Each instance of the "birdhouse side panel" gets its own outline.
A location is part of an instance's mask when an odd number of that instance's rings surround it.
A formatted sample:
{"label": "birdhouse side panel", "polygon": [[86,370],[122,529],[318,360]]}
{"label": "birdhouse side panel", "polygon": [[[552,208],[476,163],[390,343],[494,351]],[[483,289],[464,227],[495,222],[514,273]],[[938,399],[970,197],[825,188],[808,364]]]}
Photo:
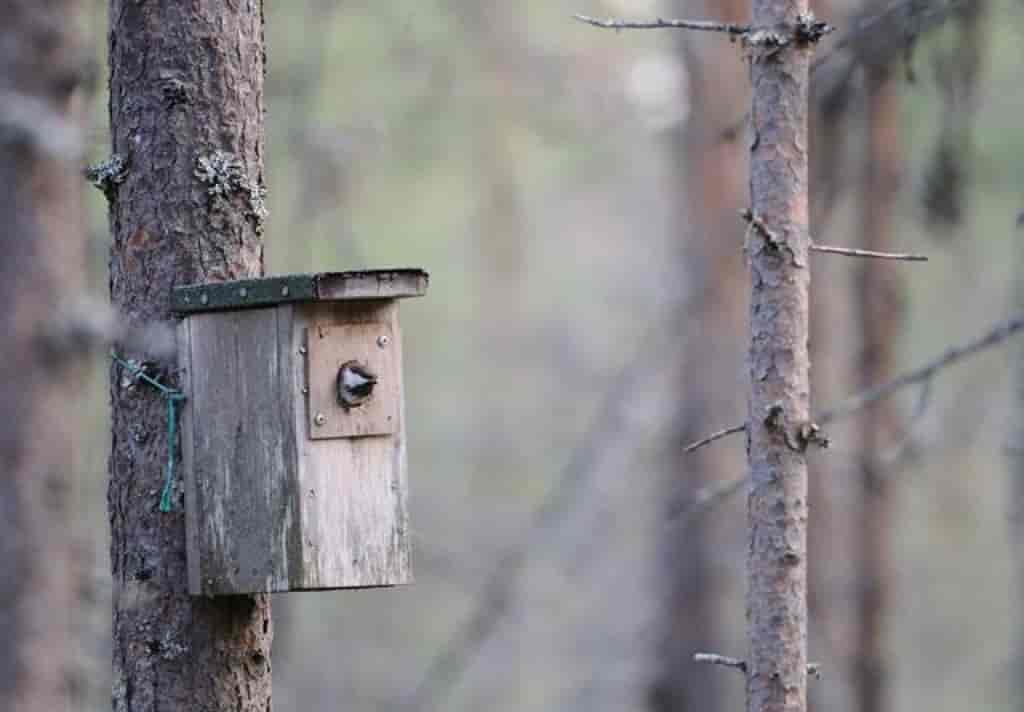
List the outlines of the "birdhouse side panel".
{"label": "birdhouse side panel", "polygon": [[[293,349],[305,357],[295,364],[294,384],[296,399],[295,425],[298,435],[298,468],[301,485],[301,518],[304,535],[302,571],[291,579],[291,589],[348,588],[396,585],[411,582],[407,501],[405,431],[401,373],[401,339],[397,318],[397,303],[392,300],[363,300],[302,305],[296,308],[292,336]],[[361,435],[342,427],[337,432],[351,434],[322,439],[313,438],[314,419],[310,418],[308,394],[324,384],[310,384],[309,378],[334,378],[333,374],[310,368],[308,339],[321,333],[345,334],[349,340],[335,347],[338,363],[365,358],[370,349],[388,349],[386,363],[395,365],[381,370],[373,398],[393,399],[393,403],[376,403],[381,412],[393,413],[394,424],[384,433]],[[335,400],[327,418],[361,417],[357,408],[348,409]],[[388,337],[377,342],[381,333]]]}
{"label": "birdhouse side panel", "polygon": [[290,353],[281,347],[280,336],[291,332],[290,305],[273,308],[198,314],[187,318],[189,400],[185,409],[191,454],[186,476],[190,592],[194,594],[215,595],[287,590],[290,553],[301,559],[301,523],[295,502],[296,472],[295,424],[293,418]]}

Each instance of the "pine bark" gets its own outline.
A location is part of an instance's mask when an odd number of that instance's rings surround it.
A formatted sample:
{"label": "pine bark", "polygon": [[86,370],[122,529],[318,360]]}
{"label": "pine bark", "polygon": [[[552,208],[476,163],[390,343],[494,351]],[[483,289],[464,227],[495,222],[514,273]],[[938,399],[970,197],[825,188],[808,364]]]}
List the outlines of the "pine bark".
{"label": "pine bark", "polygon": [[[736,46],[717,36],[678,33],[679,53],[686,63],[690,80],[689,115],[686,126],[676,131],[670,148],[681,199],[679,212],[681,267],[691,294],[681,325],[686,352],[682,363],[678,444],[695,441],[717,426],[743,419],[742,362],[746,308],[744,261],[740,250],[744,228],[737,215],[747,204],[747,146],[743,138],[723,136],[723,130],[735,125],[748,109],[750,94],[744,64]],[[661,543],[665,590],[664,623],[657,650],[657,662],[647,704],[651,712],[714,712],[728,707],[728,680],[693,663],[694,651],[729,649],[727,617],[735,614],[730,604],[740,598],[738,577],[725,565],[731,554],[741,556],[742,536],[734,524],[741,511],[728,509],[694,519]],[[678,449],[673,458],[668,500],[673,509],[686,509],[700,489],[743,476],[743,453],[727,446],[704,448],[688,455]],[[675,17],[710,17],[740,24],[749,16],[745,0],[710,3],[701,1],[678,2],[673,7]]]}
{"label": "pine bark", "polygon": [[80,347],[64,312],[81,293],[85,261],[76,136],[80,121],[77,97],[83,63],[74,29],[77,1],[0,0],[0,175],[0,399],[5,417],[0,418],[0,669],[0,709],[21,712],[64,709],[68,705],[70,621],[75,602],[68,499],[78,437],[73,405],[84,375]]}
{"label": "pine bark", "polygon": [[[753,93],[750,183],[752,220],[746,244],[751,275],[748,431],[748,575],[747,618],[749,645],[747,684],[748,712],[803,712],[807,705],[807,461],[810,395],[808,342],[809,326],[808,124],[808,73],[812,47],[795,41],[781,49],[755,45],[750,50]],[[793,27],[808,10],[807,0],[752,0],[752,17],[755,27]]]}
{"label": "pine bark", "polygon": [[[889,401],[882,401],[864,410],[860,419],[861,485],[858,518],[857,584],[858,588],[854,675],[859,712],[882,712],[886,707],[887,680],[884,627],[890,599],[891,579],[890,551],[892,527],[891,489],[880,458],[897,424],[897,414]],[[893,251],[893,222],[902,162],[899,137],[900,112],[897,82],[890,67],[869,67],[867,74],[867,146],[861,191],[863,247],[868,250]],[[862,342],[860,369],[860,386],[865,389],[893,378],[895,369],[895,346],[900,328],[902,310],[900,264],[886,261],[871,261],[863,265],[857,278]]]}
{"label": "pine bark", "polygon": [[[258,276],[263,268],[264,45],[261,0],[140,3],[133,0],[112,0],[110,10],[110,116],[113,151],[126,168],[109,172],[102,186],[108,192],[113,240],[110,263],[110,290],[113,303],[130,326],[172,325],[169,294],[174,285]],[[137,712],[161,709],[228,710],[269,710],[271,706],[270,644],[272,635],[269,598],[264,595],[203,599],[187,595],[184,519],[180,485],[175,490],[173,512],[163,514],[158,507],[169,446],[166,405],[160,394],[118,366],[111,367],[112,445],[108,496],[114,588],[114,711]],[[148,353],[123,347],[121,357],[150,364],[149,371],[173,387],[177,376],[173,352],[154,346]]]}

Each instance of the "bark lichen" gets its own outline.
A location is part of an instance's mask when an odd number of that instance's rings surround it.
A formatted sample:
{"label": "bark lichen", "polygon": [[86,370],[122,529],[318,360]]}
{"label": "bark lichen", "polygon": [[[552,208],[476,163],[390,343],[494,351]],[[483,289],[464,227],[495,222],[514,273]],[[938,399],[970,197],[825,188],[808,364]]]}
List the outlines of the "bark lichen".
{"label": "bark lichen", "polygon": [[258,181],[253,180],[249,177],[241,160],[235,155],[229,152],[218,150],[208,155],[198,156],[194,174],[207,188],[207,194],[216,201],[228,201],[231,195],[240,194],[247,200],[248,215],[254,222],[257,234],[262,234],[264,222],[268,214],[265,202],[266,190]]}

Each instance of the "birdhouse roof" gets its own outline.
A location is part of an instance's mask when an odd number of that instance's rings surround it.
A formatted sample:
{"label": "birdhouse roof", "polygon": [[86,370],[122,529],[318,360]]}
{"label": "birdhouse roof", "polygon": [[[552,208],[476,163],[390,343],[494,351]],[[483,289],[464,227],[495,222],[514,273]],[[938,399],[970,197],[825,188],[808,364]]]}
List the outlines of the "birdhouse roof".
{"label": "birdhouse roof", "polygon": [[422,269],[402,268],[291,275],[232,281],[186,285],[174,288],[172,294],[172,310],[182,314],[266,307],[284,303],[381,299],[393,299],[424,296],[430,276]]}

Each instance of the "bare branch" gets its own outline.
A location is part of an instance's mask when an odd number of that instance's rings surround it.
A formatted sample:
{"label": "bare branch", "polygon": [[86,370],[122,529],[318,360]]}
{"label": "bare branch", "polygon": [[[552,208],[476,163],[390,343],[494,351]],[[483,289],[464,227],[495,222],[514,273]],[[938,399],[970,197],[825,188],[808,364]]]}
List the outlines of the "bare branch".
{"label": "bare branch", "polygon": [[823,245],[812,243],[810,250],[817,252],[836,254],[852,257],[919,262],[926,262],[929,258],[924,255],[901,253],[892,253],[841,247]]}
{"label": "bare branch", "polygon": [[746,431],[746,424],[737,426],[733,426],[716,432],[702,439],[690,444],[684,449],[684,453],[687,454],[697,450],[704,446],[724,437]]}
{"label": "bare branch", "polygon": [[631,29],[666,29],[671,28],[724,33],[734,37],[739,37],[748,34],[751,30],[750,26],[737,24],[712,21],[658,18],[650,21],[629,21],[611,18],[601,19],[579,14],[573,14],[575,20],[597,27],[616,30]]}
{"label": "bare branch", "polygon": [[983,335],[967,343],[952,347],[935,359],[916,369],[887,382],[856,395],[836,407],[821,413],[818,418],[818,423],[828,423],[848,416],[909,386],[921,383],[931,378],[939,371],[962,360],[967,357],[1000,344],[1024,328],[1024,316],[1018,316],[996,325]]}
{"label": "bare branch", "polygon": [[[895,0],[879,13],[856,20],[852,28],[839,36],[827,50],[817,56],[811,66],[811,77],[816,78],[824,64],[845,53],[852,55],[846,75],[853,76],[852,68],[859,63],[888,64],[905,55],[909,47],[928,31],[939,26],[956,10],[973,0]],[[718,134],[721,141],[731,141],[737,137],[750,118],[749,111],[735,121],[720,130]]]}
{"label": "bare branch", "polygon": [[[712,653],[703,653],[699,652],[694,654],[694,661],[700,663],[718,665],[735,669],[745,674],[747,673],[747,663],[743,660],[739,659]],[[808,663],[807,668],[807,674],[817,679],[821,680],[821,667],[819,663]]]}
{"label": "bare branch", "polygon": [[903,429],[903,435],[900,440],[884,452],[879,454],[877,458],[878,463],[887,473],[886,477],[892,477],[894,472],[912,460],[919,451],[917,440],[917,431],[927,412],[931,402],[933,378],[929,378],[922,382],[917,402]]}
{"label": "bare branch", "polygon": [[745,674],[747,670],[746,662],[740,659],[730,657],[712,653],[698,653],[694,653],[694,661],[699,663],[719,665],[735,669]]}
{"label": "bare branch", "polygon": [[[1024,328],[1024,316],[1019,316],[1000,323],[981,336],[964,344],[952,347],[935,359],[892,380],[855,395],[834,408],[821,412],[817,417],[817,423],[824,425],[850,416],[874,403],[913,385],[922,384],[923,389],[911,420],[912,424],[922,418],[931,399],[931,382],[939,371],[977,353],[999,345]],[[670,516],[670,521],[680,517],[685,522],[741,489],[746,478],[737,478],[698,491],[691,505],[678,515]],[[720,431],[688,447],[686,452],[730,434],[745,431],[746,425],[738,425]],[[902,453],[889,454],[885,459],[902,457]],[[905,447],[911,447],[909,437]]]}

